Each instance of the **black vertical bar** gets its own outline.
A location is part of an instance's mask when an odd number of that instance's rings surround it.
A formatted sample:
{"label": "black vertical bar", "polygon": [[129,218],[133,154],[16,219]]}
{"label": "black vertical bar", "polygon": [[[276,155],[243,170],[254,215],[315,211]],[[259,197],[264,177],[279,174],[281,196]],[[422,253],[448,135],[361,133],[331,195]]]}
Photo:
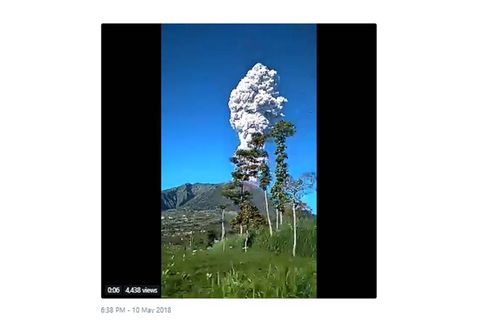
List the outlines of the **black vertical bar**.
{"label": "black vertical bar", "polygon": [[319,298],[376,298],[376,116],[376,24],[319,24],[317,28],[317,54],[318,88],[317,92],[318,120],[318,167],[319,188],[318,225],[318,273],[317,292]]}
{"label": "black vertical bar", "polygon": [[[136,295],[140,297],[160,297],[161,250],[160,237],[160,173],[161,83],[161,24],[102,24],[102,297],[124,297],[123,286],[158,286],[158,293]],[[107,286],[121,287],[121,293],[107,293]]]}

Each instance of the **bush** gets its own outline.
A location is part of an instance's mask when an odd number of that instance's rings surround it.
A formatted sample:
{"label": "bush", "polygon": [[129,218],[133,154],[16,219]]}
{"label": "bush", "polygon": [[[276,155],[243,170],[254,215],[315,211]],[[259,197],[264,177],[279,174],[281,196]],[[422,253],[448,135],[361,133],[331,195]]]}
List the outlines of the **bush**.
{"label": "bush", "polygon": [[[279,231],[275,231],[271,237],[268,229],[263,229],[258,232],[254,240],[254,244],[258,247],[268,250],[277,254],[288,253],[292,253],[293,241],[293,230],[292,225],[286,223],[282,225]],[[297,242],[296,255],[308,257],[316,257],[316,224],[314,220],[302,219],[297,222]]]}

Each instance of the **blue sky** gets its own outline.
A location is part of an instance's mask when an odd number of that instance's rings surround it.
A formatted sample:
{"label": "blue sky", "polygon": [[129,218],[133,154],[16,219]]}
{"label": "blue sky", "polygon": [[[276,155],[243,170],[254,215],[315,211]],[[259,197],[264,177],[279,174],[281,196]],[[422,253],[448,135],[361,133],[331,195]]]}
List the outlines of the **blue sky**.
{"label": "blue sky", "polygon": [[[162,190],[188,183],[217,183],[229,181],[234,167],[229,160],[239,143],[238,136],[229,123],[230,113],[227,105],[230,93],[250,68],[258,62],[278,71],[280,77],[279,92],[289,100],[284,109],[285,118],[296,125],[297,133],[287,141],[290,172],[295,178],[305,172],[316,171],[316,25],[179,25],[162,25]],[[316,214],[316,192],[303,198]],[[273,171],[274,147],[271,142],[265,146],[270,154]]]}

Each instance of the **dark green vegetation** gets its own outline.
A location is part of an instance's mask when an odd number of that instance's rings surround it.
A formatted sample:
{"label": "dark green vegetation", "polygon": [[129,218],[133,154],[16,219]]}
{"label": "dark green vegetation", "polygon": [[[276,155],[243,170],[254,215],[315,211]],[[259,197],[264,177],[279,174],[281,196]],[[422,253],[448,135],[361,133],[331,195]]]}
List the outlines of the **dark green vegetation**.
{"label": "dark green vegetation", "polygon": [[276,157],[275,182],[271,190],[274,207],[284,214],[285,210],[285,206],[288,200],[288,199],[284,190],[285,185],[285,181],[288,176],[288,166],[286,162],[288,156],[286,152],[286,139],[294,135],[296,131],[294,125],[286,121],[279,121],[272,129],[271,136],[275,143],[276,147],[275,153]]}
{"label": "dark green vegetation", "polygon": [[225,241],[225,251],[221,242],[217,242],[213,244],[198,241],[194,241],[192,245],[163,245],[162,252],[162,297],[183,298],[213,297],[221,298],[316,298],[316,223],[314,219],[303,218],[298,221],[298,240],[296,257],[291,257],[292,235],[292,227],[286,214],[284,223],[280,230],[271,237],[266,227],[252,234],[249,240],[249,250],[244,253],[243,247],[245,235],[232,234]]}

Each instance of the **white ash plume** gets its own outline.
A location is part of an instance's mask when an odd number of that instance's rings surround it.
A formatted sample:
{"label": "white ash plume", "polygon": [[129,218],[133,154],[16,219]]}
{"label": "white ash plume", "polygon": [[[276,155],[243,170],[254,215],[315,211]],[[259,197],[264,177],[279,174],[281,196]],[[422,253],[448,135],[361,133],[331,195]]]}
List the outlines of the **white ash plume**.
{"label": "white ash plume", "polygon": [[239,136],[240,144],[237,149],[249,149],[248,142],[251,140],[253,132],[264,133],[276,123],[283,115],[282,111],[287,100],[284,96],[279,96],[278,85],[279,77],[276,71],[267,67],[260,63],[256,63],[247,73],[238,84],[231,92],[228,105],[231,113],[230,122],[232,128],[236,130]]}

